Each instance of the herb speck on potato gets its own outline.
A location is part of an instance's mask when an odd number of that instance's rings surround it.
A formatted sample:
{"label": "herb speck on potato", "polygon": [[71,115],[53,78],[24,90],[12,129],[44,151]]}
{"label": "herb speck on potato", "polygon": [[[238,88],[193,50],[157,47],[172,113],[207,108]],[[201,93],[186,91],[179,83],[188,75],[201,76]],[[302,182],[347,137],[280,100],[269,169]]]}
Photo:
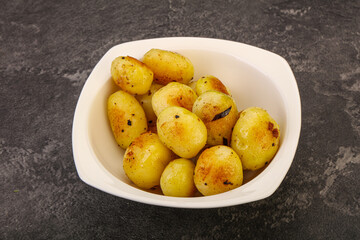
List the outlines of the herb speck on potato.
{"label": "herb speck on potato", "polygon": [[230,96],[220,92],[211,90],[200,95],[196,100],[193,106],[193,112],[203,121],[207,128],[208,137],[207,138],[207,143],[211,146],[223,144],[224,145],[229,145],[231,137],[232,129],[237,121],[238,115],[237,107],[234,100]]}
{"label": "herb speck on potato", "polygon": [[144,110],[134,96],[124,91],[120,90],[111,95],[108,99],[107,105],[107,109],[108,117],[113,134],[118,145],[123,148],[127,148],[132,141],[138,136],[142,133],[147,131],[147,121]]}
{"label": "herb speck on potato", "polygon": [[145,189],[149,189],[160,184],[161,175],[163,171],[167,165],[175,156],[169,149],[162,144],[156,133],[146,132],[137,137],[126,150],[123,161],[123,167],[126,174],[132,182],[139,187]]}
{"label": "herb speck on potato", "polygon": [[116,85],[117,85],[123,90],[129,93],[134,94],[145,94],[149,90],[152,83],[154,75],[150,68],[148,68],[145,64],[138,60],[132,57],[128,56],[120,56],[113,60],[111,67],[111,72],[112,78]]}
{"label": "herb speck on potato", "polygon": [[227,146],[220,145],[218,146],[214,146],[210,148],[205,149],[200,155],[197,161],[194,174],[194,181],[196,186],[200,193],[206,196],[211,195],[222,193],[236,188],[242,185],[243,179],[243,173],[242,164],[240,159],[233,149]]}
{"label": "herb speck on potato", "polygon": [[201,149],[205,146],[207,137],[207,130],[205,125],[195,114],[184,108],[176,106],[172,106],[163,110],[159,115],[157,121],[157,132],[161,141],[170,149],[179,156],[183,158],[191,158],[197,155]]}
{"label": "herb speck on potato", "polygon": [[261,108],[255,107],[251,107],[244,110],[240,113],[240,116],[235,125],[232,133],[231,146],[237,153],[241,159],[244,169],[255,170],[263,167],[271,161],[275,155],[279,147],[280,137],[280,128],[274,119],[270,116],[268,112]]}

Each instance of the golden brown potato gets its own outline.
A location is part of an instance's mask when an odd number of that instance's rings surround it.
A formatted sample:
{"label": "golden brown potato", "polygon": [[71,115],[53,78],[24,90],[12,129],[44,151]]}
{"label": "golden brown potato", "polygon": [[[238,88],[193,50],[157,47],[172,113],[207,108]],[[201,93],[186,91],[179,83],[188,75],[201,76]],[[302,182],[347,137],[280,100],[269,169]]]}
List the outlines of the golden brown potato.
{"label": "golden brown potato", "polygon": [[158,137],[155,133],[146,132],[137,137],[132,143],[126,150],[125,155],[123,161],[123,167],[126,174],[132,182],[139,187],[144,189],[148,189],[160,184],[161,175],[163,171],[167,165],[175,156],[169,149],[162,144]]}
{"label": "golden brown potato", "polygon": [[158,90],[164,86],[162,85],[154,83],[153,83],[147,93],[143,95],[137,95],[135,96],[136,98],[142,106],[145,112],[148,123],[149,128],[150,128],[156,125],[156,118],[157,118],[154,112],[152,105],[152,100],[154,93]]}
{"label": "golden brown potato", "polygon": [[200,150],[204,147],[206,143],[207,133],[206,127],[202,121],[193,113],[184,108],[176,106],[171,106],[162,111],[159,115],[157,121],[157,130],[160,140],[169,148],[175,153],[182,158],[191,158],[197,155]]}
{"label": "golden brown potato", "polygon": [[181,159],[176,159],[172,161],[168,164],[163,172],[160,180],[160,184],[163,194],[167,196],[182,197],[189,197],[193,196],[196,191],[196,186],[195,188],[193,177],[195,165],[191,160],[180,158]]}
{"label": "golden brown potato", "polygon": [[128,56],[120,56],[113,60],[111,67],[111,74],[114,82],[123,90],[129,93],[134,94],[144,94],[148,92],[153,81],[153,73],[145,64],[138,60],[132,57]]}
{"label": "golden brown potato", "polygon": [[231,137],[232,129],[236,122],[238,117],[238,113],[236,105],[234,101],[230,96],[214,90],[211,90],[204,93],[198,97],[193,106],[193,112],[203,121],[207,128],[207,142],[210,146],[221,145],[229,145]]}
{"label": "golden brown potato", "polygon": [[110,124],[112,130],[116,141],[123,149],[127,148],[132,141],[138,136],[142,133],[147,131],[147,120],[143,109],[135,97],[125,91],[119,90],[111,95],[108,99],[107,106],[108,117]]}
{"label": "golden brown potato", "polygon": [[219,145],[204,150],[197,161],[194,174],[194,181],[196,186],[200,193],[206,196],[211,195],[222,193],[236,188],[242,185],[243,179],[243,173],[242,164],[238,156],[234,150],[227,146]]}
{"label": "golden brown potato", "polygon": [[186,84],[193,78],[194,73],[194,69],[193,65],[189,59],[177,53],[169,51],[157,49],[152,49],[147,52],[144,56],[142,60],[154,73],[154,81],[160,84],[165,85],[169,83],[174,81]]}
{"label": "golden brown potato", "polygon": [[152,99],[152,106],[154,111],[157,116],[166,108],[170,106],[176,106],[183,107],[190,111],[191,111],[194,103],[197,97],[196,93],[187,85],[176,82],[172,82],[163,87],[157,91],[154,95]]}
{"label": "golden brown potato", "polygon": [[263,109],[256,107],[251,107],[241,112],[239,118],[234,127],[232,135],[231,146],[238,154],[243,164],[244,169],[255,170],[263,167],[270,162],[276,153],[279,147],[280,135],[280,130],[279,126],[271,116]]}
{"label": "golden brown potato", "polygon": [[204,93],[210,90],[215,90],[231,96],[230,91],[219,79],[211,75],[201,77],[199,80],[196,81],[195,90],[196,94],[199,96]]}

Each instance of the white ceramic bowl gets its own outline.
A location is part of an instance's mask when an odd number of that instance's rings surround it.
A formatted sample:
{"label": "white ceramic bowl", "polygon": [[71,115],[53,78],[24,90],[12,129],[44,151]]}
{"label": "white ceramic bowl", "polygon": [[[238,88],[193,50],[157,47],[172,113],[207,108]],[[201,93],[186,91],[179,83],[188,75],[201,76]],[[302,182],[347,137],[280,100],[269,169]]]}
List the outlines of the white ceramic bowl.
{"label": "white ceramic bowl", "polygon": [[[113,47],[106,53],[92,71],[83,88],[76,107],[73,124],[73,153],[77,171],[81,179],[86,183],[105,192],[124,198],[144,203],[163,206],[187,208],[206,208],[221,207],[241,204],[258,200],[268,197],[276,190],[284,178],[293,160],[297,146],[301,127],[301,111],[300,98],[296,81],[288,64],[283,58],[271,52],[241,43],[224,40],[201,38],[182,37],[178,38],[164,38],[143,40],[124,43]],[[195,69],[194,79],[198,79],[203,75],[215,75],[229,87],[236,102],[239,110],[252,106],[265,108],[278,123],[281,129],[280,148],[272,162],[263,170],[246,178],[252,179],[238,188],[228,192],[216,195],[187,198],[169,197],[141,190],[134,186],[126,176],[122,167],[122,162],[124,151],[117,146],[108,123],[106,108],[106,102],[109,95],[117,90],[111,79],[110,68],[112,60],[121,55],[127,55],[140,59],[151,47],[179,52],[191,60]]]}

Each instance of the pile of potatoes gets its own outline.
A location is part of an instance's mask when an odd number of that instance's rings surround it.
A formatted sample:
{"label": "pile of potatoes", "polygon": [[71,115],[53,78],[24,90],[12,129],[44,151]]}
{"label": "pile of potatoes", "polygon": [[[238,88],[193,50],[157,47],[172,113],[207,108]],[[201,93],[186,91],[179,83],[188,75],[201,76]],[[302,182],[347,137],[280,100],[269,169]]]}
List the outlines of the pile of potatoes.
{"label": "pile of potatoes", "polygon": [[243,182],[243,169],[256,170],[262,168],[270,162],[279,148],[280,130],[278,125],[272,117],[263,109],[256,107],[250,107],[239,112],[228,88],[216,76],[207,75],[193,82],[194,68],[190,60],[184,56],[174,52],[157,49],[151,49],[139,60],[129,56],[120,56],[113,60],[111,67],[112,80],[121,88],[108,98],[107,106],[109,122],[116,141],[121,148],[126,149],[123,161],[123,169],[130,180],[141,189],[150,189],[160,185],[163,194],[167,196],[188,197],[193,196],[198,192],[205,196],[225,192],[241,186]]}

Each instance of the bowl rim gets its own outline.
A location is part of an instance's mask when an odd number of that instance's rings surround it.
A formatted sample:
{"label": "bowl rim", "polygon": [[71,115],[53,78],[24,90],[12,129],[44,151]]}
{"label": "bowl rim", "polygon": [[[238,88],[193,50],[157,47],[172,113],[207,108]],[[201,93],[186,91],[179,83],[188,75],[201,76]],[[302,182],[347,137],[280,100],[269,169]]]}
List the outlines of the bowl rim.
{"label": "bowl rim", "polygon": [[[77,172],[81,180],[91,186],[110,194],[134,201],[159,206],[182,208],[205,208],[224,207],[242,204],[259,200],[268,197],[274,193],[285,177],[291,165],[296,152],[301,130],[301,105],[300,96],[296,80],[290,67],[286,60],[280,56],[269,51],[243,43],[227,40],[211,38],[191,37],[168,37],[164,38],[153,38],[127,42],[116,45],[109,49],[95,66],[86,81],[79,96],[74,115],[72,130],[72,140],[73,156]],[[127,49],[139,48],[143,49],[160,48],[167,49],[206,50],[216,51],[234,56],[249,64],[270,78],[276,78],[277,84],[287,91],[281,91],[282,99],[292,101],[284,101],[284,106],[286,113],[286,129],[284,139],[288,139],[286,143],[286,151],[279,151],[275,157],[284,158],[280,167],[271,164],[261,173],[257,177],[257,181],[251,181],[242,186],[241,192],[248,194],[230,198],[223,197],[238,189],[212,196],[188,198],[161,196],[132,187],[113,176],[97,159],[96,155],[92,149],[88,133],[88,118],[90,110],[89,101],[97,92],[94,77],[104,66],[113,60],[116,52],[123,51]],[[274,169],[278,171],[276,177],[271,178],[265,173]],[[259,193],[256,191],[259,186],[268,186]],[[89,174],[94,172],[98,174]],[[269,62],[273,64],[265,64]]]}

